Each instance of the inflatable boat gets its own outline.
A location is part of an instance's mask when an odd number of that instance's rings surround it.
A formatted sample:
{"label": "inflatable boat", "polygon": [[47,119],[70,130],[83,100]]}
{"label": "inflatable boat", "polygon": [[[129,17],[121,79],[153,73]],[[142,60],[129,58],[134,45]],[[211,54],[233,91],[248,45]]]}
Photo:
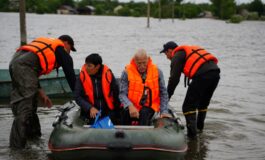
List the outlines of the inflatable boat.
{"label": "inflatable boat", "polygon": [[88,125],[79,117],[80,113],[80,107],[74,102],[67,102],[62,108],[53,124],[54,128],[50,136],[48,144],[49,149],[52,153],[49,155],[54,159],[72,160],[93,159],[97,160],[102,159],[132,159],[137,160],[141,159],[148,160],[146,159],[154,160],[158,159],[160,160],[167,159],[165,160],[173,159],[175,160],[183,158],[187,150],[187,145],[184,133],[183,132],[184,127],[180,123],[171,111],[171,113],[173,118],[160,118],[154,119],[151,126],[130,126],[116,125],[114,129],[95,129]]}

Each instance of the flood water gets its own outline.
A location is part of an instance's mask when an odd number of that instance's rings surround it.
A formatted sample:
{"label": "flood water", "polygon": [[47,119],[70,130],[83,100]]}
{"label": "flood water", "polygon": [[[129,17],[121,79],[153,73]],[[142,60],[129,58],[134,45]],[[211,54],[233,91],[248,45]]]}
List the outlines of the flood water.
{"label": "flood water", "polygon": [[[72,54],[74,62],[75,68],[80,68],[84,62],[87,55],[91,53],[100,53],[103,58],[103,63],[107,64],[113,71],[116,76],[119,77],[124,67],[138,48],[145,48],[151,56],[156,64],[162,69],[167,83],[169,75],[169,67],[170,63],[164,55],[159,54],[163,44],[167,41],[173,40],[180,45],[187,44],[200,45],[218,57],[221,70],[221,80],[210,104],[206,119],[204,132],[200,134],[198,140],[188,142],[189,148],[185,160],[215,160],[219,159],[226,160],[236,159],[247,160],[264,160],[265,154],[265,100],[264,102],[265,92],[265,22],[255,21],[246,21],[239,24],[230,24],[223,21],[208,19],[176,20],[172,23],[171,19],[163,20],[160,22],[156,19],[151,19],[151,28],[146,28],[146,18],[99,16],[55,15],[46,15],[26,14],[28,42],[39,36],[59,37],[62,34],[68,34],[72,36],[75,41],[77,52]],[[49,152],[47,144],[52,128],[52,122],[57,112],[56,108],[60,106],[55,106],[51,109],[39,108],[38,112],[41,123],[43,136],[41,140],[30,145],[30,148],[20,151],[12,151],[8,148],[9,144],[9,134],[13,118],[11,111],[8,105],[3,105],[0,109],[0,160],[47,160]],[[0,68],[8,68],[8,64],[15,50],[20,45],[19,17],[19,13],[0,13]],[[183,123],[186,123],[181,111],[182,104],[186,91],[183,84],[183,78],[181,78],[181,82],[177,88],[173,97],[171,98],[170,105],[176,109]]]}

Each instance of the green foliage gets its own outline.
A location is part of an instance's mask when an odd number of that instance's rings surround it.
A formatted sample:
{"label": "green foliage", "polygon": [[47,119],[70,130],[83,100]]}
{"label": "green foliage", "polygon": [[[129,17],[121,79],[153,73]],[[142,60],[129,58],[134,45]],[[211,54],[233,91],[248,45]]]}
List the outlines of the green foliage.
{"label": "green foliage", "polygon": [[198,16],[201,11],[202,13],[202,10],[197,6],[199,5],[188,3],[187,4],[183,4],[183,8],[182,12],[184,12],[179,14],[184,15],[184,17],[189,18],[193,18]]}
{"label": "green foliage", "polygon": [[[159,18],[160,14],[159,3],[161,7],[161,18],[192,18],[196,17],[201,13],[205,11],[211,11],[215,17],[222,19],[236,19],[240,18],[232,15],[241,14],[241,11],[244,11],[244,15],[242,14],[245,18],[254,19],[261,19],[260,17],[265,14],[265,6],[261,0],[254,0],[249,3],[236,6],[235,0],[210,0],[211,4],[206,3],[202,4],[184,3],[183,4],[184,0],[150,0],[151,12],[150,10],[151,17]],[[77,9],[79,7],[84,7],[88,5],[95,7],[95,15],[114,15],[114,9],[119,5],[123,6],[116,15],[122,16],[126,16],[143,17],[147,15],[147,1],[143,2],[137,2],[131,1],[127,3],[123,3],[116,0],[26,0],[26,11],[36,13],[56,13],[58,8],[63,5],[67,5]],[[0,0],[0,12],[18,11],[19,0]],[[249,14],[247,10],[254,12]]]}
{"label": "green foliage", "polygon": [[121,16],[127,16],[131,15],[131,12],[129,7],[127,6],[124,7],[118,11],[118,15]]}
{"label": "green foliage", "polygon": [[65,5],[74,6],[74,0],[26,0],[26,8],[27,12],[40,13],[40,14],[45,13],[56,13],[57,9],[62,5]]}
{"label": "green foliage", "polygon": [[260,15],[258,16],[264,15],[265,9],[263,4],[261,0],[254,0],[254,1],[250,3],[248,9],[250,10],[248,11],[256,12]]}
{"label": "green foliage", "polygon": [[5,11],[9,11],[9,0],[0,0],[0,5],[1,3],[0,7],[0,11],[7,12]]}
{"label": "green foliage", "polygon": [[168,5],[165,5],[161,7],[161,12],[162,10],[161,17],[162,18],[171,18],[172,16],[172,6]]}
{"label": "green foliage", "polygon": [[48,13],[56,13],[57,9],[61,6],[61,4],[60,0],[47,0],[47,7]]}
{"label": "green foliage", "polygon": [[36,8],[35,12],[39,14],[43,14],[48,12],[48,10],[47,5],[46,5],[42,3],[38,3],[36,6]]}
{"label": "green foliage", "polygon": [[249,13],[249,14],[247,18],[249,20],[258,20],[259,18],[258,12],[253,12]]}
{"label": "green foliage", "polygon": [[236,5],[235,0],[211,0],[213,7],[213,11],[215,16],[219,17],[221,19],[228,19],[233,15],[236,13]]}
{"label": "green foliage", "polygon": [[233,23],[239,23],[244,20],[244,17],[240,15],[234,15],[230,18],[230,22]]}
{"label": "green foliage", "polygon": [[92,5],[92,0],[81,0],[78,4],[77,6],[80,7],[85,7],[87,5]]}
{"label": "green foliage", "polygon": [[95,14],[98,15],[102,15],[106,12],[104,12],[104,8],[101,4],[97,4],[95,7],[96,11],[95,9]]}
{"label": "green foliage", "polygon": [[75,4],[74,0],[60,0],[61,4],[70,6],[74,7],[75,5],[73,4]]}
{"label": "green foliage", "polygon": [[98,15],[114,15],[113,11],[115,7],[119,5],[118,1],[116,0],[101,0],[103,1],[95,0],[80,0],[82,1],[78,2],[77,6],[80,7],[84,7],[88,5],[93,6],[95,9],[95,14]]}

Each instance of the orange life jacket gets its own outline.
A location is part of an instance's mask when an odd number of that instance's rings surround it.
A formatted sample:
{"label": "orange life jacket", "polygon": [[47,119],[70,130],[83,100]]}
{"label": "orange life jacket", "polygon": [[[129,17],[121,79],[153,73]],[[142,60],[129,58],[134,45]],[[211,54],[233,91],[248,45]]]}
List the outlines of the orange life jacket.
{"label": "orange life jacket", "polygon": [[128,83],[129,81],[128,88],[128,97],[133,104],[138,110],[138,111],[141,110],[142,106],[140,102],[145,91],[145,88],[149,88],[150,92],[147,99],[151,98],[149,99],[151,100],[146,102],[150,104],[146,107],[151,107],[155,112],[159,112],[160,110],[160,103],[159,76],[159,72],[157,66],[153,64],[151,58],[149,58],[147,68],[147,73],[145,82],[143,82],[143,81],[140,74],[137,69],[136,63],[135,62],[133,58],[130,63],[126,66],[126,70],[128,75]]}
{"label": "orange life jacket", "polygon": [[173,50],[172,55],[173,57],[178,51],[183,50],[184,50],[186,54],[186,62],[183,71],[186,77],[191,78],[194,76],[197,71],[201,66],[203,64],[208,61],[214,61],[217,65],[218,61],[217,58],[210,53],[208,52],[204,49],[198,46],[179,46]]}
{"label": "orange life jacket", "polygon": [[57,67],[59,67],[56,62],[55,51],[58,46],[60,46],[65,47],[63,42],[59,39],[49,38],[41,37],[32,41],[31,43],[22,46],[17,50],[22,50],[29,51],[34,53],[38,56],[42,70],[40,74],[41,75],[50,73],[51,71]]}
{"label": "orange life jacket", "polygon": [[[101,81],[102,87],[102,89],[105,100],[110,110],[113,110],[114,108],[114,103],[113,105],[114,100],[113,95],[110,94],[111,90],[110,88],[110,84],[112,80],[113,76],[112,77],[111,70],[105,65],[103,65],[102,78],[102,83]],[[93,84],[91,78],[87,72],[86,69],[85,65],[83,65],[80,74],[80,79],[82,83],[86,96],[87,94],[88,99],[87,99],[90,104],[94,105],[94,89]]]}

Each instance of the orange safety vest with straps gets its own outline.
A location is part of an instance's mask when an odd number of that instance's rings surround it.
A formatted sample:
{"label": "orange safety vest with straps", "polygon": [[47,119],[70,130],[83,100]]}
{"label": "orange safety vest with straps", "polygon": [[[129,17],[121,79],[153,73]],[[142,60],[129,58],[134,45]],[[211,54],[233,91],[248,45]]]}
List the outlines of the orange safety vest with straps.
{"label": "orange safety vest with straps", "polygon": [[32,41],[31,43],[22,46],[17,50],[22,50],[29,51],[37,55],[39,59],[42,70],[40,74],[41,75],[50,73],[52,70],[60,66],[57,66],[56,62],[55,51],[58,46],[60,46],[65,47],[63,42],[59,39],[49,38],[44,37],[40,37]]}
{"label": "orange safety vest with straps", "polygon": [[159,72],[157,66],[153,64],[151,58],[148,59],[146,78],[145,81],[143,81],[140,74],[137,69],[136,63],[135,62],[133,58],[130,63],[126,66],[126,70],[128,75],[128,83],[129,81],[128,88],[128,97],[133,104],[138,110],[138,111],[141,110],[142,106],[141,101],[142,98],[145,93],[145,88],[149,88],[150,89],[148,95],[147,102],[144,104],[149,103],[149,105],[147,104],[147,107],[151,107],[155,112],[159,112],[160,110],[160,100],[159,79]]}
{"label": "orange safety vest with straps", "polygon": [[[102,78],[102,82],[101,80],[103,94],[106,102],[110,110],[113,110],[114,108],[114,103],[113,105],[114,100],[113,95],[109,93],[111,93],[110,84],[112,80],[113,76],[112,77],[111,70],[105,65],[103,65]],[[87,101],[93,105],[94,105],[94,89],[93,84],[91,78],[87,72],[86,69],[85,65],[83,65],[80,74],[80,79],[82,83],[84,90],[84,91],[88,98]]]}
{"label": "orange safety vest with straps", "polygon": [[186,62],[184,67],[183,72],[185,75],[187,77],[191,79],[196,73],[197,71],[201,66],[203,64],[208,61],[214,61],[217,65],[218,61],[217,58],[210,53],[208,52],[204,49],[198,46],[180,46],[176,48],[175,48],[172,53],[172,58],[178,51],[183,50],[184,50],[186,54]]}

